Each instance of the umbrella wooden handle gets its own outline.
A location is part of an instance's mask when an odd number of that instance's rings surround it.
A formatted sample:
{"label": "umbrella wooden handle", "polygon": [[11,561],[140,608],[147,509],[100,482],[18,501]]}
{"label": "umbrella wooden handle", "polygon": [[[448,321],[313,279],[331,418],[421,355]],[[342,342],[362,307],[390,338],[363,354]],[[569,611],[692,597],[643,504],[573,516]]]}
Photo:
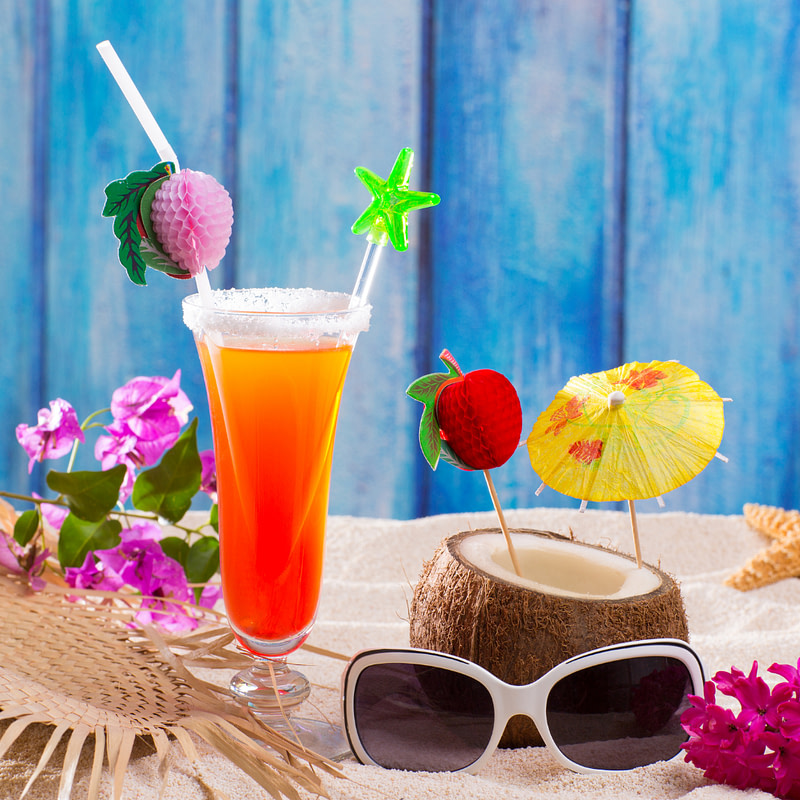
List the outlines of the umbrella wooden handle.
{"label": "umbrella wooden handle", "polygon": [[642,559],[639,538],[638,524],[634,501],[632,500],[628,500],[632,532],[633,536],[635,553],[637,562],[637,567],[642,568]]}

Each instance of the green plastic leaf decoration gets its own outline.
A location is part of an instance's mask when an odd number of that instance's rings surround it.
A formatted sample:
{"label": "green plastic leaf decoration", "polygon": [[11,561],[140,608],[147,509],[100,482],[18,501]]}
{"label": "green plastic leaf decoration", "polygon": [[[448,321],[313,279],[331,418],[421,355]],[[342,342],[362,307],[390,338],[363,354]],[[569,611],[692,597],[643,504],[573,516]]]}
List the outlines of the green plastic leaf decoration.
{"label": "green plastic leaf decoration", "polygon": [[202,468],[197,446],[196,433],[198,421],[195,417],[189,427],[185,430],[172,448],[165,453],[158,465],[139,474],[134,484],[132,496],[133,505],[139,510],[153,512],[170,522],[175,523],[181,520],[191,506],[192,499],[200,487]]}
{"label": "green plastic leaf decoration", "polygon": [[442,440],[441,447],[441,459],[450,465],[466,471],[474,471],[475,468],[469,465],[460,458],[451,447],[447,441]]}
{"label": "green plastic leaf decoration", "polygon": [[176,278],[191,278],[191,273],[177,264],[163,249],[154,229],[151,216],[152,204],[156,193],[163,183],[172,176],[166,175],[152,182],[143,193],[139,208],[139,216],[144,232],[140,245],[140,253],[146,265],[161,272]]}
{"label": "green plastic leaf decoration", "polygon": [[420,448],[426,460],[432,469],[436,469],[440,456],[444,457],[450,463],[454,463],[452,459],[457,458],[450,448],[441,439],[440,429],[436,414],[436,401],[441,390],[445,384],[462,374],[457,363],[448,350],[443,350],[439,357],[448,369],[448,373],[434,373],[423,376],[414,381],[406,390],[406,394],[413,399],[422,403],[424,407],[420,422],[419,437]]}
{"label": "green plastic leaf decoration", "polygon": [[126,467],[121,464],[105,471],[91,471],[59,472],[52,470],[47,474],[46,482],[50,489],[60,494],[72,513],[81,519],[96,522],[102,520],[117,504],[119,497],[119,491],[126,474]]}
{"label": "green plastic leaf decoration", "polygon": [[423,412],[420,423],[419,434],[419,441],[422,452],[427,461],[433,470],[437,469],[438,461],[440,456],[442,441],[438,424],[434,411],[432,407],[426,407]]}
{"label": "green plastic leaf decoration", "polygon": [[141,203],[146,191],[152,183],[174,173],[175,167],[172,162],[160,162],[150,170],[132,172],[126,178],[112,182],[105,188],[106,201],[102,214],[108,217],[114,217],[114,232],[120,243],[118,256],[131,281],[139,285],[146,285],[145,274],[147,265],[141,253],[142,234],[139,225]]}
{"label": "green plastic leaf decoration", "polygon": [[408,188],[414,154],[412,149],[404,148],[398,155],[388,179],[384,180],[366,168],[357,167],[354,172],[373,196],[372,202],[358,218],[352,226],[352,232],[358,235],[366,233],[369,241],[383,246],[389,240],[397,251],[404,251],[408,249],[408,215],[410,211],[437,205],[441,200],[437,194],[430,192],[413,191]]}
{"label": "green plastic leaf decoration", "polygon": [[105,519],[98,521],[88,521],[80,518],[71,513],[65,519],[61,527],[58,543],[58,558],[62,567],[78,567],[82,566],[88,552],[93,550],[113,548],[120,543],[121,523],[115,519]]}
{"label": "green plastic leaf decoration", "polygon": [[13,537],[16,542],[23,547],[31,541],[38,531],[40,526],[40,517],[38,509],[32,509],[24,512],[17,519],[14,526]]}

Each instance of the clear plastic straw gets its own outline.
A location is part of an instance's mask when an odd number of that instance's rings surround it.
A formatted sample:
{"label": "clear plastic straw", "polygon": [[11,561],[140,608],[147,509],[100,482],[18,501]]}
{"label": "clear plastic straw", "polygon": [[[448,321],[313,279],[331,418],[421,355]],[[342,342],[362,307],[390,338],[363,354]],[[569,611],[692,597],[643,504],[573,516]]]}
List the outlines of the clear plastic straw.
{"label": "clear plastic straw", "polygon": [[351,297],[349,304],[349,308],[353,308],[360,307],[367,304],[369,294],[377,269],[384,246],[379,243],[370,241],[367,246],[361,266]]}
{"label": "clear plastic straw", "polygon": [[[174,163],[176,172],[180,170],[178,158],[162,131],[124,65],[110,42],[106,40],[95,45],[97,49],[158,154],[161,161],[168,161]],[[195,277],[197,290],[203,304],[208,307],[213,306],[213,297],[206,269],[202,269]]]}

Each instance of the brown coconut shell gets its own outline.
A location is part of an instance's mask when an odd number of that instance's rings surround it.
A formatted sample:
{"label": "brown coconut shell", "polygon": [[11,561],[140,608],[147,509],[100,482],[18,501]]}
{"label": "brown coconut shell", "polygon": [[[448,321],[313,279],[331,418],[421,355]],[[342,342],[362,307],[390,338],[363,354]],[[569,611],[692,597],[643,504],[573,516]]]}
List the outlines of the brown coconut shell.
{"label": "brown coconut shell", "polygon": [[[502,535],[499,529],[484,529],[460,533],[445,539],[424,567],[414,592],[410,612],[410,643],[412,647],[441,651],[465,658],[482,666],[506,682],[516,685],[531,683],[564,660],[595,648],[626,641],[664,637],[688,640],[688,627],[682,598],[678,586],[670,576],[650,565],[644,565],[657,575],[660,582],[657,588],[645,594],[617,599],[568,597],[535,590],[479,569],[462,557],[460,546],[466,537],[489,533]],[[516,716],[509,721],[500,743],[501,747],[541,746],[542,741],[532,721],[528,717]],[[556,533],[531,530],[513,530],[531,536],[557,538],[577,547],[598,549],[635,562],[631,557],[596,545],[574,542]]]}

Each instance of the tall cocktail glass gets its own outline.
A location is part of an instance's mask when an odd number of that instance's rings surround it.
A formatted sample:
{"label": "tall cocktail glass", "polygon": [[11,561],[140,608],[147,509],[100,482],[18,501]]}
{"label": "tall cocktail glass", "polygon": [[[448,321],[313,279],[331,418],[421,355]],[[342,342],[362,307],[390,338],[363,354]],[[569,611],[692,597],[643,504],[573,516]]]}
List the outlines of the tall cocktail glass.
{"label": "tall cocktail glass", "polygon": [[230,689],[273,727],[300,738],[306,746],[324,755],[334,755],[339,741],[328,742],[326,724],[292,718],[290,731],[285,731],[285,715],[309,694],[308,680],[285,664],[285,657],[303,643],[313,627],[321,585],[324,541],[335,430],[340,400],[353,347],[359,333],[368,327],[369,307],[348,309],[349,296],[312,290],[272,289],[216,290],[213,307],[204,306],[197,294],[183,300],[184,321],[194,334],[207,389],[216,457],[222,589],[228,620],[240,647],[255,657],[252,667],[234,676]]}

